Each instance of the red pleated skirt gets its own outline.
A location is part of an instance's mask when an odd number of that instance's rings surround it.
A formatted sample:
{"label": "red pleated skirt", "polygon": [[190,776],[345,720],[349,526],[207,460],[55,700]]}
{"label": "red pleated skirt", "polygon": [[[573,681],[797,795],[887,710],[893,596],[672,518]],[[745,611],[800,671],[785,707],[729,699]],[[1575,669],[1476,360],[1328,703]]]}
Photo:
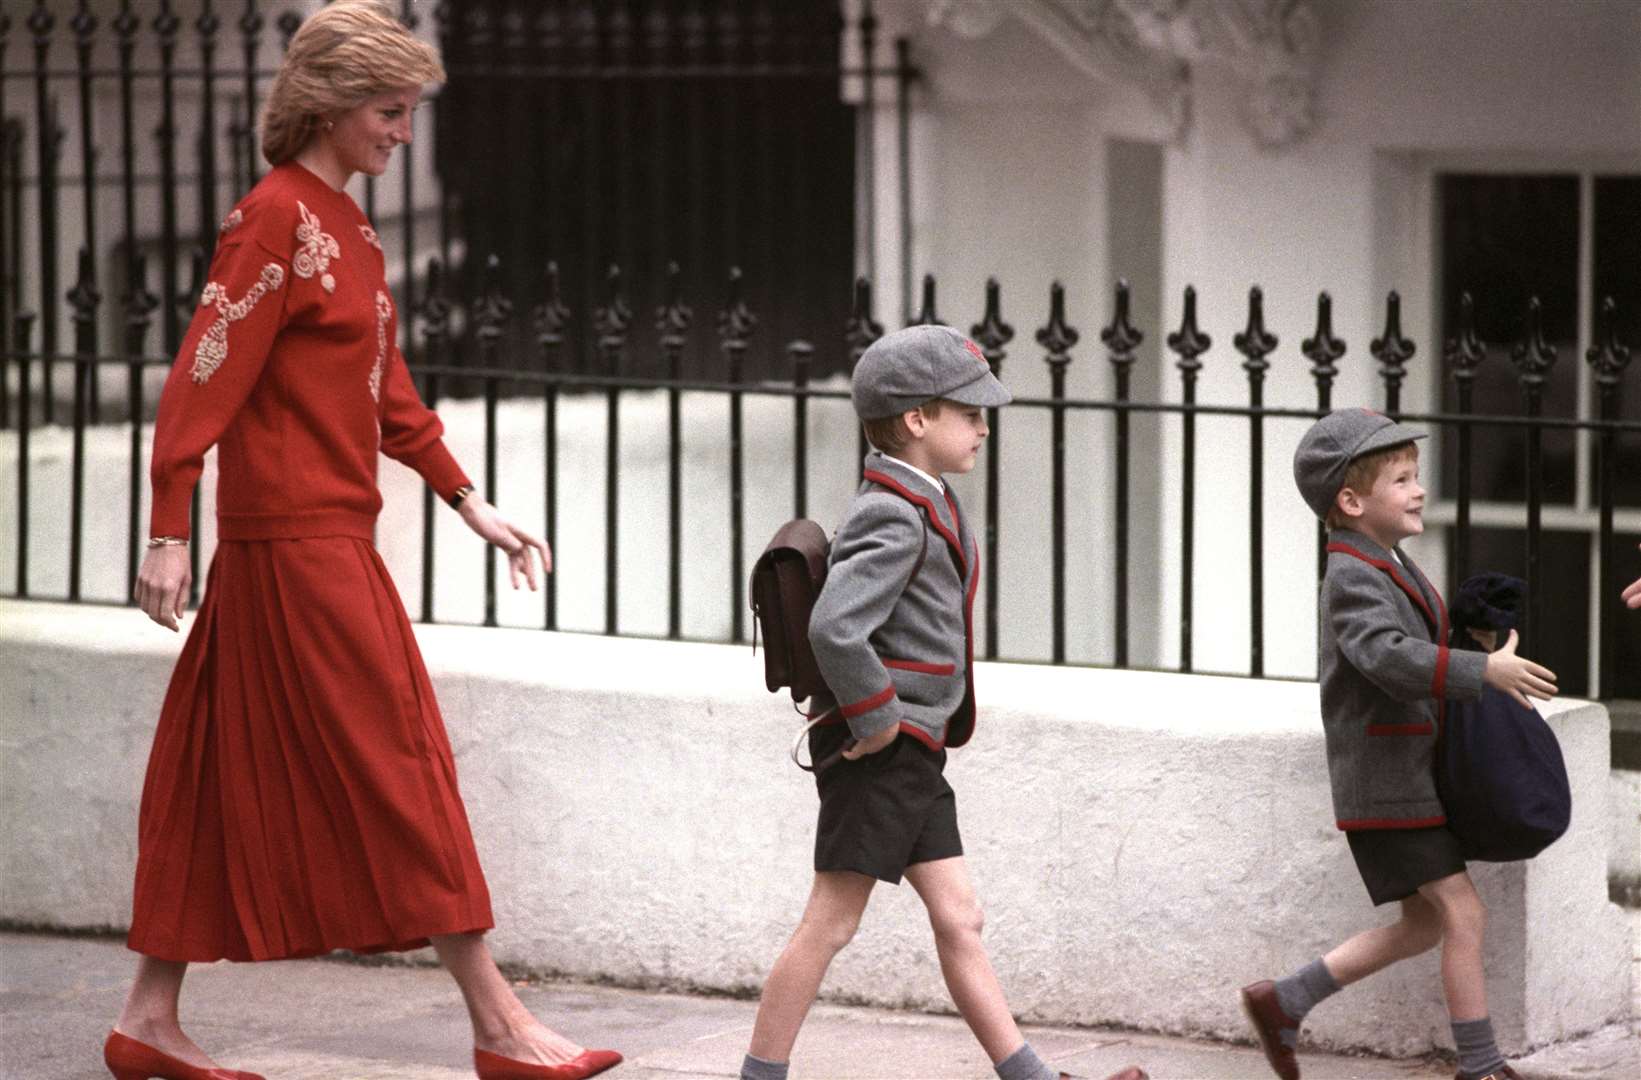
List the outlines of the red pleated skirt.
{"label": "red pleated skirt", "polygon": [[219,542],[203,601],[174,671],[156,731],[141,803],[130,948],[149,956],[174,961],[259,960],[312,956],[336,949],[370,952],[421,947],[433,935],[483,930],[493,926],[489,897],[458,788],[452,752],[413,631],[384,565],[372,544],[352,537]]}

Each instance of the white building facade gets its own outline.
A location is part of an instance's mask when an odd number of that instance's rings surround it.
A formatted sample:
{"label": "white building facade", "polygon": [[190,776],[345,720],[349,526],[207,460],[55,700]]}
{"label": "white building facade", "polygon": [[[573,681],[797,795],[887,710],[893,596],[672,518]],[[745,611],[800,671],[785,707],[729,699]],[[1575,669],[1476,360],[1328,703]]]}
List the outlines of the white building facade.
{"label": "white building facade", "polygon": [[[1215,341],[1198,379],[1200,403],[1246,405],[1249,384],[1231,340],[1246,324],[1249,287],[1263,289],[1266,327],[1280,338],[1263,389],[1267,407],[1314,408],[1317,389],[1299,343],[1314,333],[1318,292],[1332,295],[1334,332],[1348,344],[1333,390],[1333,405],[1384,405],[1384,392],[1368,342],[1383,333],[1387,292],[1399,291],[1403,332],[1418,345],[1400,396],[1404,412],[1442,411],[1447,371],[1441,363],[1443,264],[1442,178],[1448,174],[1570,177],[1579,210],[1573,276],[1576,335],[1558,343],[1579,415],[1595,415],[1588,364],[1597,287],[1595,225],[1631,244],[1640,224],[1594,206],[1603,181],[1641,177],[1641,5],[1627,0],[1501,0],[885,0],[874,5],[881,41],[905,35],[921,76],[911,94],[911,273],[938,275],[943,319],[966,326],[977,317],[985,278],[1004,282],[1004,314],[1017,330],[1003,374],[1018,396],[1046,396],[1049,374],[1031,334],[1046,321],[1050,282],[1065,284],[1069,319],[1082,333],[1066,378],[1069,397],[1110,398],[1113,378],[1097,331],[1110,320],[1116,279],[1132,283],[1136,325],[1146,334],[1134,372],[1134,400],[1180,400],[1180,380],[1162,339],[1180,325],[1185,287],[1197,289],[1200,325]],[[1249,422],[1239,417],[1198,420],[1193,663],[1198,670],[1249,671]],[[1135,419],[1131,661],[1173,667],[1180,661],[1180,419]],[[1264,448],[1264,669],[1269,675],[1313,676],[1315,526],[1291,487],[1290,454],[1305,421],[1268,420]],[[1111,551],[1111,419],[1098,414],[1070,424],[1071,534],[1082,551]],[[878,90],[875,193],[879,297],[901,296],[893,93]],[[1071,659],[1110,662],[1111,565],[1102,557],[1067,566],[1072,606],[1095,608],[1092,638],[1071,644]],[[1579,437],[1575,496],[1546,513],[1550,527],[1580,536],[1577,554],[1591,556],[1595,521],[1588,436]],[[1424,468],[1435,526],[1411,548],[1444,588],[1443,538],[1453,514],[1432,440]],[[1029,530],[1044,517],[1040,484],[1009,484],[1002,490],[1006,528]],[[1043,627],[1004,627],[1002,654],[1041,654]],[[1477,526],[1520,527],[1525,514],[1517,505],[1476,511]],[[1008,414],[1002,439],[1047,419],[1020,408]],[[1641,532],[1641,514],[1633,501],[1618,516],[1619,532]],[[1005,563],[1000,572],[1016,587],[1026,575]]]}

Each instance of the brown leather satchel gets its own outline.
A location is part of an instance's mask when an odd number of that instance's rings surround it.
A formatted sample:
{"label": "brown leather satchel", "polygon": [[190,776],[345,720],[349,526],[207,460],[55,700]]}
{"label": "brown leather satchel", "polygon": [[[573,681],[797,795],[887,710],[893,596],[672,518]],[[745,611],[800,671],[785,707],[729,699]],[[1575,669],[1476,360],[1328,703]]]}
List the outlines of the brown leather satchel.
{"label": "brown leather satchel", "polygon": [[[750,605],[755,617],[753,649],[756,654],[759,626],[763,631],[766,687],[772,692],[788,686],[794,702],[801,702],[825,688],[809,641],[808,630],[812,610],[827,577],[830,542],[821,526],[809,519],[794,519],[780,526],[753,567],[750,584]],[[927,526],[925,522],[920,550],[906,584],[916,577],[927,555]]]}
{"label": "brown leather satchel", "polygon": [[796,519],[781,525],[753,567],[750,585],[750,604],[755,617],[753,646],[756,653],[758,631],[761,626],[764,642],[765,683],[771,693],[788,686],[794,703],[805,700],[825,687],[807,637],[810,616],[827,574],[830,542],[820,525],[807,519]]}
{"label": "brown leather satchel", "polygon": [[[750,604],[754,617],[753,653],[757,652],[759,627],[763,631],[766,686],[771,693],[787,686],[797,709],[808,721],[793,743],[791,758],[804,770],[819,773],[836,764],[851,741],[818,762],[806,766],[801,759],[800,747],[809,729],[821,720],[820,714],[807,714],[796,705],[826,688],[808,638],[809,620],[828,573],[830,542],[821,526],[808,519],[793,519],[779,528],[753,566],[750,583]],[[925,519],[920,552],[906,583],[915,578],[927,555],[927,523]]]}

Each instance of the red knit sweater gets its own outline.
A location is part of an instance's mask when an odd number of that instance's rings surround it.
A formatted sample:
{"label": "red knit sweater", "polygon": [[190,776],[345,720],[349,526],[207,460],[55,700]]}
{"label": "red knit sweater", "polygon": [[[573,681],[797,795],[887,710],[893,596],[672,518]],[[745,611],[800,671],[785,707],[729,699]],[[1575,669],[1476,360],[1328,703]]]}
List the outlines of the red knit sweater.
{"label": "red knit sweater", "polygon": [[152,460],[151,535],[189,536],[189,501],[208,448],[218,445],[218,536],[225,541],[344,535],[370,540],[382,502],[376,483],[379,451],[414,468],[445,499],[469,480],[442,443],[442,422],[421,403],[397,344],[397,317],[386,282],[384,257],[376,235],[354,201],[293,161],[272,169],[226,218],[199,305],[166,383],[157,414]]}

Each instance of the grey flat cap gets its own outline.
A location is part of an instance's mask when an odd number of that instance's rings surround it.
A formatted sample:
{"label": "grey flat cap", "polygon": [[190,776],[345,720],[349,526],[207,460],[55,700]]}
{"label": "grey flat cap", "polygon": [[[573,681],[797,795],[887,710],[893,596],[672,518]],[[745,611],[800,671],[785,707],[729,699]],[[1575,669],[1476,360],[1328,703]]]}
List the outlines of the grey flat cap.
{"label": "grey flat cap", "polygon": [[1376,450],[1426,437],[1426,432],[1399,424],[1386,416],[1366,408],[1351,408],[1334,411],[1315,422],[1303,435],[1295,452],[1293,466],[1295,480],[1302,497],[1319,519],[1325,518],[1343,484],[1348,465],[1355,459]]}
{"label": "grey flat cap", "polygon": [[892,417],[938,398],[974,406],[993,407],[1008,404],[1013,397],[992,374],[980,347],[948,326],[917,325],[882,336],[864,351],[854,370],[851,383],[852,398],[858,416],[865,421]]}

